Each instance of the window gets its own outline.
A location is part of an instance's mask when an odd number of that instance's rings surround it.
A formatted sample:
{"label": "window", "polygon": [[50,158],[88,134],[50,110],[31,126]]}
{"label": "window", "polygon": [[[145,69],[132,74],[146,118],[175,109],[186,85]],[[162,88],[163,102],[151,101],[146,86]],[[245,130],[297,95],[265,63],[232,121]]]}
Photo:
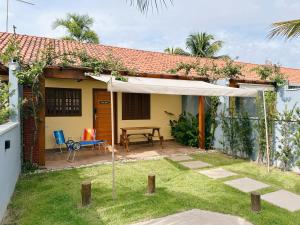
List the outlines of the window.
{"label": "window", "polygon": [[247,112],[249,117],[257,117],[256,108],[256,98],[246,97],[236,97],[235,99],[236,111],[239,113]]}
{"label": "window", "polygon": [[46,108],[45,115],[48,116],[81,116],[82,101],[81,98],[81,89],[56,88],[46,88],[45,91],[45,104]]}
{"label": "window", "polygon": [[148,94],[143,94],[127,93],[123,93],[122,96],[122,119],[125,120],[137,120],[150,119],[150,95]]}

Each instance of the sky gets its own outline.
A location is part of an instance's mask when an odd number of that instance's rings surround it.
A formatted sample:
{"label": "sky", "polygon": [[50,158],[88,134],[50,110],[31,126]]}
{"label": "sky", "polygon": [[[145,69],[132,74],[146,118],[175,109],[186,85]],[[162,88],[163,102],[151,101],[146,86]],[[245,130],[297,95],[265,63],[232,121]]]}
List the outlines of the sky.
{"label": "sky", "polygon": [[[240,61],[263,64],[268,60],[286,67],[300,68],[300,38],[289,41],[278,38],[269,41],[266,37],[270,27],[270,23],[294,19],[299,19],[300,0],[180,0],[174,0],[167,8],[163,8],[158,12],[150,10],[146,15],[139,12],[137,8],[130,5],[127,0],[27,0],[36,4],[33,6],[24,4],[14,0],[9,0],[9,31],[12,31],[12,25],[17,26],[16,33],[23,34],[59,38],[65,34],[65,30],[61,28],[53,30],[51,25],[56,18],[62,18],[68,13],[89,14],[94,20],[93,29],[99,34],[101,44],[155,51],[162,51],[168,47],[180,47],[185,48],[185,40],[190,33],[197,32],[206,32],[214,35],[216,39],[224,41],[224,46],[219,54],[226,54]],[[5,31],[6,9],[6,0],[0,0],[0,31]]]}

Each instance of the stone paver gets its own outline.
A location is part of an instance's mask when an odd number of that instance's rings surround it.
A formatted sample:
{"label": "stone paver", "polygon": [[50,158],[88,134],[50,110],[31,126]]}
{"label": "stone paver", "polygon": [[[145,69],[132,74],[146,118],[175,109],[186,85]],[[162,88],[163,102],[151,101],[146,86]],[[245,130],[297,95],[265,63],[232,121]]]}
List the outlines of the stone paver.
{"label": "stone paver", "polygon": [[210,166],[212,165],[201,161],[190,161],[188,162],[180,162],[180,164],[190,169],[198,169]]}
{"label": "stone paver", "polygon": [[217,169],[212,169],[199,171],[199,173],[207,176],[214,179],[219,179],[228,177],[233,176],[238,174],[229,171],[222,168],[215,168]]}
{"label": "stone paver", "polygon": [[254,191],[268,187],[270,186],[266,184],[255,180],[250,178],[238,178],[240,179],[236,179],[224,182],[226,184],[243,192],[249,193],[250,192]]}
{"label": "stone paver", "polygon": [[187,155],[173,155],[167,158],[173,161],[179,162],[182,161],[186,161],[193,160],[193,158]]}
{"label": "stone paver", "polygon": [[179,213],[161,218],[155,219],[148,221],[135,224],[136,225],[201,225],[253,225],[245,220],[245,219],[235,216],[218,213],[196,209],[195,209]]}
{"label": "stone paver", "polygon": [[262,194],[262,199],[268,202],[277,206],[288,210],[292,212],[294,212],[300,210],[300,195],[295,194],[285,190],[281,190],[273,192],[263,195]]}

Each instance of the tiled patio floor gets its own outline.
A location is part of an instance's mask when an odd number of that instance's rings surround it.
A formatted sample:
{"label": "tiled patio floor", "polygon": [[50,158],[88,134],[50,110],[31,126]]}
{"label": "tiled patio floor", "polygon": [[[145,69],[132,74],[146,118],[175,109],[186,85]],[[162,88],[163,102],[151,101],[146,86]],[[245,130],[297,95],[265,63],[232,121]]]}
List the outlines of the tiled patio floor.
{"label": "tiled patio floor", "polygon": [[[129,146],[129,152],[124,152],[123,147],[119,146],[116,146],[116,160],[124,160],[147,159],[151,159],[159,157],[163,157],[177,155],[190,154],[199,150],[192,148],[180,145],[173,141],[165,141],[163,150],[158,143],[154,143],[154,147],[146,143],[144,144],[133,144]],[[66,161],[67,155],[66,149],[62,154],[59,150],[46,150],[46,169],[61,169],[71,167],[76,167],[84,165],[111,162],[111,151],[103,152],[105,151],[94,150],[94,152],[91,148],[87,148],[79,151],[76,156],[75,160],[71,163]]]}

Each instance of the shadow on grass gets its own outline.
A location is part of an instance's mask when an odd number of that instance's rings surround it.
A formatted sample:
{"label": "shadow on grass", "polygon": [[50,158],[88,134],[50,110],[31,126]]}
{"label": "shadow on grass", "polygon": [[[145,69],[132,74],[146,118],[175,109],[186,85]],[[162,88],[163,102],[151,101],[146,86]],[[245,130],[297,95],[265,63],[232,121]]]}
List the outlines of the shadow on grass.
{"label": "shadow on grass", "polygon": [[[295,225],[293,221],[300,221],[300,213],[291,213],[263,202],[263,213],[257,214],[250,212],[250,199],[249,194],[242,193],[224,185],[220,182],[203,177],[173,162],[166,160],[142,162],[127,164],[118,164],[116,168],[117,184],[116,182],[117,199],[112,201],[111,166],[101,166],[36,175],[22,179],[18,183],[10,208],[16,217],[12,218],[15,224],[33,224],[37,225],[68,224],[109,224],[114,225],[129,224],[148,219],[160,217],[195,208],[240,216],[257,225],[271,224],[276,225]],[[80,183],[87,179],[92,179],[92,203],[87,207],[80,207]],[[147,173],[152,170],[156,176],[157,193],[151,196],[145,195],[147,184]]]}
{"label": "shadow on grass", "polygon": [[170,159],[166,157],[166,158],[163,159],[175,168],[179,170],[185,171],[190,170],[190,169],[180,164],[180,162],[177,162]]}

